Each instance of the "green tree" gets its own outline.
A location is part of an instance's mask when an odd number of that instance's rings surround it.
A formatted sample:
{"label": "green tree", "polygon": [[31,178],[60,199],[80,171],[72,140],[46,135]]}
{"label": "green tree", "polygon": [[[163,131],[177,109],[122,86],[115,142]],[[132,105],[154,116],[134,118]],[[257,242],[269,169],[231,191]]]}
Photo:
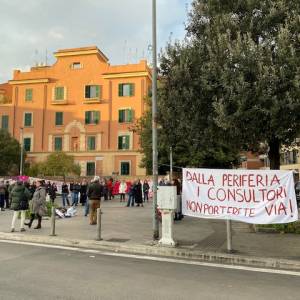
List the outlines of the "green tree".
{"label": "green tree", "polygon": [[75,175],[80,176],[81,170],[80,166],[74,162],[74,157],[66,154],[62,152],[56,152],[51,154],[47,157],[46,161],[34,164],[30,168],[28,174],[32,176],[61,176],[65,177],[68,175]]}
{"label": "green tree", "polygon": [[271,169],[278,169],[280,165],[280,149],[282,145],[290,145],[300,132],[300,40],[299,36],[300,24],[300,1],[276,0],[239,0],[233,1],[205,0],[194,0],[187,28],[189,40],[193,48],[205,48],[206,57],[202,59],[200,71],[202,80],[207,82],[206,91],[211,89],[212,95],[208,98],[213,104],[213,121],[235,143],[246,149],[256,149],[258,144],[266,142],[269,147],[269,156]]}
{"label": "green tree", "polygon": [[0,130],[0,176],[11,175],[17,175],[19,170],[20,158],[21,148],[19,142],[15,139],[5,130]]}

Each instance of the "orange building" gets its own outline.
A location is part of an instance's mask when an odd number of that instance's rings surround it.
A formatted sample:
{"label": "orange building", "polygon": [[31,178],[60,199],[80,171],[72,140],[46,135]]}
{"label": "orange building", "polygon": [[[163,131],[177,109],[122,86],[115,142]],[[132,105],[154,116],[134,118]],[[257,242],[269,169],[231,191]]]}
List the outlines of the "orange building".
{"label": "orange building", "polygon": [[[145,170],[139,167],[142,155],[139,151],[139,136],[131,129],[136,119],[141,117],[145,109],[145,99],[151,87],[151,71],[144,60],[137,64],[113,66],[109,65],[108,58],[96,47],[79,48],[59,50],[54,54],[57,60],[52,66],[42,66],[32,67],[29,72],[14,71],[13,80],[8,81],[11,88],[11,104],[0,104],[0,114],[1,124],[8,129],[15,138],[21,140],[21,126],[23,130],[23,142],[29,161],[42,161],[53,151],[63,151],[73,156],[81,166],[82,176],[91,176],[95,175],[108,176],[114,174],[136,176],[145,175]],[[9,89],[5,91],[10,95]]]}

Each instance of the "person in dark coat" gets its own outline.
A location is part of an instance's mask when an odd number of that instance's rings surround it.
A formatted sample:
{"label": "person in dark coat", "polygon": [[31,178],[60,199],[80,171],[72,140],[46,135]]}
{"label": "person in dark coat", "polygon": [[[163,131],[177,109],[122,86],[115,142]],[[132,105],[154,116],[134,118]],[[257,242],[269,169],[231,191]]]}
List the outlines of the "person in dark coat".
{"label": "person in dark coat", "polygon": [[6,210],[4,209],[5,201],[5,195],[7,191],[6,185],[5,184],[3,180],[1,180],[0,183],[0,207],[1,211],[2,211]]}
{"label": "person in dark coat", "polygon": [[20,231],[25,231],[24,225],[26,213],[26,209],[27,211],[29,207],[29,200],[31,199],[31,195],[29,191],[23,184],[21,181],[18,181],[16,185],[13,188],[10,194],[10,198],[11,208],[14,212],[11,227],[11,232],[15,232],[15,223],[19,215],[19,212],[21,212],[21,216]]}
{"label": "person in dark coat", "polygon": [[145,201],[149,202],[149,193],[150,187],[148,182],[145,178],[143,185],[144,203],[145,202],[147,202]]}
{"label": "person in dark coat", "polygon": [[68,197],[69,193],[69,189],[67,184],[65,181],[62,185],[62,203],[64,208],[66,205],[66,203],[69,207],[70,205]]}
{"label": "person in dark coat", "polygon": [[56,198],[56,196],[57,188],[55,183],[51,184],[53,185],[50,185],[48,193],[50,197],[52,203],[54,203]]}
{"label": "person in dark coat", "polygon": [[8,180],[6,183],[6,191],[5,196],[6,208],[7,210],[10,206],[9,201],[9,185],[10,187],[9,182]]}
{"label": "person in dark coat", "polygon": [[143,208],[143,202],[142,189],[142,185],[139,179],[136,182],[135,186],[134,187],[134,193],[135,201],[138,207],[139,206],[141,205]]}
{"label": "person in dark coat", "polygon": [[86,201],[87,201],[87,189],[88,187],[86,179],[85,181],[84,179],[80,186],[80,202],[82,205],[83,206],[84,206]]}

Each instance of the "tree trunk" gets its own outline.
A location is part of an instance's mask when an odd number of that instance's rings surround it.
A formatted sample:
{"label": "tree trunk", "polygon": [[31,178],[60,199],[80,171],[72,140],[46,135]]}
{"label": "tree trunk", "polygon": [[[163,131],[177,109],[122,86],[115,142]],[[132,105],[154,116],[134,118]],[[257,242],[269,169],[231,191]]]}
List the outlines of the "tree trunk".
{"label": "tree trunk", "polygon": [[269,149],[268,158],[269,156],[270,164],[270,169],[273,170],[279,170],[280,168],[280,146],[281,146],[280,142],[278,138],[273,137],[272,139],[268,141]]}

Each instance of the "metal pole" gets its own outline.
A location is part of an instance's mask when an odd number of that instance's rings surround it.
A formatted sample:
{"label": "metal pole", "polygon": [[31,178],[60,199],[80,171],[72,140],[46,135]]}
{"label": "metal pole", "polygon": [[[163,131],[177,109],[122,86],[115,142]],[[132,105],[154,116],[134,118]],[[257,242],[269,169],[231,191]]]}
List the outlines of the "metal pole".
{"label": "metal pole", "polygon": [[153,158],[153,239],[156,240],[159,238],[159,226],[157,212],[157,197],[158,175],[158,162],[157,139],[157,40],[156,17],[156,0],[152,0],[152,54],[153,58],[152,83],[152,136]]}
{"label": "metal pole", "polygon": [[56,236],[55,229],[55,213],[56,215],[55,211],[55,207],[53,206],[52,205],[51,212],[51,232],[50,236]]}
{"label": "metal pole", "polygon": [[232,225],[231,220],[226,220],[227,237],[227,251],[228,253],[232,253],[233,252],[232,245]]}
{"label": "metal pole", "polygon": [[21,146],[20,162],[20,171],[19,173],[21,177],[23,174],[23,161],[24,151],[24,147],[23,142],[24,144],[23,137],[23,127],[20,128],[21,132],[21,138],[20,136],[21,140],[20,142]]}
{"label": "metal pole", "polygon": [[102,240],[101,235],[101,208],[97,208],[97,235],[96,239],[97,241],[101,241]]}
{"label": "metal pole", "polygon": [[172,147],[170,147],[170,184],[172,183],[173,177],[173,158]]}

